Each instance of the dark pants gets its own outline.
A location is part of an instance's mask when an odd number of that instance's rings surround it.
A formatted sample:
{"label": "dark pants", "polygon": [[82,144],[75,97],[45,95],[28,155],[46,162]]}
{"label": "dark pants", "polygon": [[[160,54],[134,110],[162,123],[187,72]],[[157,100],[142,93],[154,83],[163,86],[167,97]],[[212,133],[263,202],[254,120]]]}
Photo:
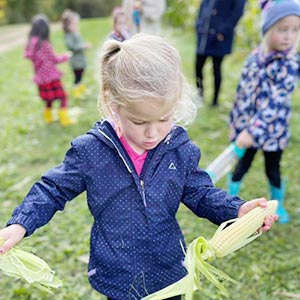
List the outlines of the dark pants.
{"label": "dark pants", "polygon": [[[166,300],[181,300],[181,296],[177,296],[173,297],[165,299]],[[117,299],[107,298],[107,300],[115,300]]]}
{"label": "dark pants", "polygon": [[84,70],[85,69],[74,69],[73,72],[74,70],[74,74],[75,78],[74,83],[75,85],[81,82]]}
{"label": "dark pants", "polygon": [[[221,67],[224,56],[219,56],[221,57],[212,57],[213,66],[214,84],[214,93],[212,105],[217,105],[218,103],[218,98],[220,90],[222,80],[222,76]],[[201,96],[203,96],[203,69],[206,59],[210,56],[201,55],[197,54],[196,59],[196,82],[197,88],[199,88],[202,94]]]}
{"label": "dark pants", "polygon": [[[280,163],[282,155],[282,151],[270,152],[263,151],[265,162],[265,171],[268,178],[271,184],[279,189],[281,186]],[[251,166],[253,160],[257,151],[256,149],[247,149],[243,157],[239,161],[232,175],[232,181],[235,182],[240,181],[247,172]]]}

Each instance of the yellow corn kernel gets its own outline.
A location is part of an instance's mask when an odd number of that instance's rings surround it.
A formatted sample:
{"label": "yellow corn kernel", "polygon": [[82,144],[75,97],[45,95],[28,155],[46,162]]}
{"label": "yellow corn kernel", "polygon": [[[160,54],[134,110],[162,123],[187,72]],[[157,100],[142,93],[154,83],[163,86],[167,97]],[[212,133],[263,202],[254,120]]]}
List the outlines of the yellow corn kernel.
{"label": "yellow corn kernel", "polygon": [[[242,247],[250,242],[256,238],[261,234],[258,230],[263,224],[265,217],[275,214],[278,202],[275,200],[271,200],[267,202],[268,206],[266,208],[258,207],[255,208],[242,217],[223,223],[216,232],[212,238],[209,242],[210,246],[210,250],[213,252],[216,257],[222,257]],[[229,225],[228,223],[233,223]]]}

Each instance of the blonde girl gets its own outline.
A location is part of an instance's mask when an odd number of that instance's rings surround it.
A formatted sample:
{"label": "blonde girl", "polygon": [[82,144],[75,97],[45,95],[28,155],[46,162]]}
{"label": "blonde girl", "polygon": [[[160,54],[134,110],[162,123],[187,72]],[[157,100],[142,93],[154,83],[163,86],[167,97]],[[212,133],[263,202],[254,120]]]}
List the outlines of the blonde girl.
{"label": "blonde girl", "polygon": [[[195,108],[187,95],[187,85],[182,73],[180,58],[177,50],[160,37],[138,34],[123,42],[107,41],[102,49],[101,64],[101,85],[100,106],[106,118],[97,123],[89,132],[73,140],[62,164],[47,172],[32,188],[21,205],[15,210],[7,228],[0,230],[0,235],[7,241],[0,248],[0,253],[4,252],[23,238],[31,234],[39,227],[49,222],[56,211],[64,208],[65,204],[83,192],[87,192],[87,201],[94,220],[91,232],[91,244],[88,277],[93,288],[110,299],[118,300],[131,299],[141,299],[150,293],[157,291],[178,280],[187,274],[182,262],[184,258],[182,247],[184,238],[176,218],[176,214],[181,203],[185,205],[199,217],[207,218],[217,224],[244,214],[255,207],[266,205],[266,200],[262,198],[246,202],[214,187],[208,174],[199,168],[200,150],[189,138],[185,129],[175,122],[190,122],[195,117]],[[272,216],[265,220],[263,231],[268,230],[277,217]],[[180,299],[180,295],[169,299]]]}
{"label": "blonde girl", "polygon": [[85,53],[86,49],[90,48],[90,44],[84,41],[81,36],[79,28],[80,24],[80,15],[77,13],[68,9],[66,9],[61,16],[61,20],[63,25],[65,42],[67,47],[72,53],[70,61],[71,65],[74,75],[74,89],[73,93],[75,98],[80,98],[84,94],[86,90],[86,86],[82,83],[83,75],[87,65]]}
{"label": "blonde girl", "polygon": [[231,141],[236,141],[239,147],[247,148],[246,153],[238,163],[229,181],[229,194],[238,195],[242,178],[247,173],[258,150],[262,150],[265,160],[265,171],[268,181],[271,199],[277,199],[280,203],[277,211],[280,223],[288,223],[290,218],[284,207],[285,182],[281,178],[280,162],[284,150],[288,144],[290,136],[291,96],[297,83],[300,71],[299,66],[299,57],[296,50],[298,44],[300,28],[300,3],[292,0],[283,0],[271,1],[265,0],[261,2],[263,10],[262,19],[262,43],[250,55],[245,63],[237,90],[235,102],[230,115]]}

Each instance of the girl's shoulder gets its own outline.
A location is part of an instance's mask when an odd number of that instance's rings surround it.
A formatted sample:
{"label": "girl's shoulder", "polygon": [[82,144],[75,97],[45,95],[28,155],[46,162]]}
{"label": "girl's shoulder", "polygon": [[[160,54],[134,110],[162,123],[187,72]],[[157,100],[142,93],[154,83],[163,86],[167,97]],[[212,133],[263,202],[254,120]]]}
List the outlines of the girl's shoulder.
{"label": "girl's shoulder", "polygon": [[[178,151],[182,151],[186,154],[188,152],[192,153],[196,153],[200,152],[200,150],[197,144],[191,140],[191,139],[186,129],[178,125],[174,125],[173,129],[169,135],[170,140],[170,144],[169,148],[177,149]],[[168,137],[167,135],[166,142],[167,144],[168,142]]]}
{"label": "girl's shoulder", "polygon": [[102,147],[102,145],[107,144],[108,144],[107,141],[111,141],[115,139],[116,137],[114,133],[114,129],[113,128],[107,120],[103,120],[96,122],[93,127],[84,134],[81,135],[73,139],[71,143],[72,145],[73,146],[79,149],[87,149],[95,147]]}

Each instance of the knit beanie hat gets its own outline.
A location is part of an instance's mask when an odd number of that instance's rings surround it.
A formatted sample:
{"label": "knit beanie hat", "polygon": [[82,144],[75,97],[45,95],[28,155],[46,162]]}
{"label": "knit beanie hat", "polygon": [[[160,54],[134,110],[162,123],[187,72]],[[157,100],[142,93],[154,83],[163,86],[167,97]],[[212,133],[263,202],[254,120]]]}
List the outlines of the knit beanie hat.
{"label": "knit beanie hat", "polygon": [[298,0],[261,0],[260,5],[262,9],[262,33],[263,35],[277,22],[281,19],[288,16],[293,15],[300,16],[300,4]]}

